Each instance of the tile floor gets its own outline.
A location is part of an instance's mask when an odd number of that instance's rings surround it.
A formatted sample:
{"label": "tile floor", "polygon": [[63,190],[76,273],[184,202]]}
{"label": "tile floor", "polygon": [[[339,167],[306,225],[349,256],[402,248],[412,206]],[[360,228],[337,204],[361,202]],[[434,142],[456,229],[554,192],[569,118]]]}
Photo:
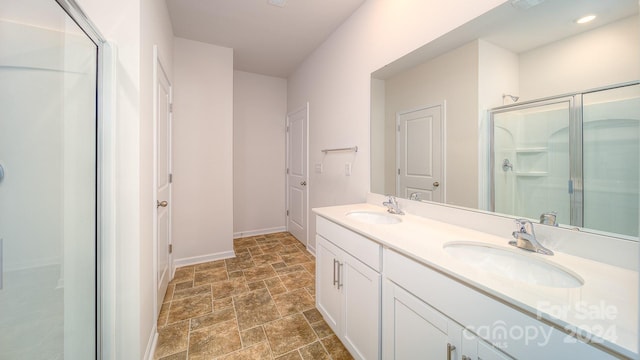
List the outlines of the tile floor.
{"label": "tile floor", "polygon": [[278,359],[283,360],[306,359],[353,359],[315,308],[315,259],[298,240],[287,232],[237,239],[233,242],[236,258],[211,262],[177,269],[167,291],[158,321],[159,336],[154,359],[168,360],[235,359]]}

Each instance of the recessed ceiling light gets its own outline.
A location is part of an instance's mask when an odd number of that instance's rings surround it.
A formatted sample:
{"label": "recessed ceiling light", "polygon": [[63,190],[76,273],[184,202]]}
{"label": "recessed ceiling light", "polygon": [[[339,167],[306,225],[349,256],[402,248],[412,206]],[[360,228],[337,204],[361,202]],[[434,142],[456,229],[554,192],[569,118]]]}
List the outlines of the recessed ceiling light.
{"label": "recessed ceiling light", "polygon": [[576,21],[577,24],[584,24],[592,21],[597,17],[594,15],[588,15],[583,17],[582,17],[577,20]]}
{"label": "recessed ceiling light", "polygon": [[286,4],[287,0],[268,0],[268,4],[280,7],[284,7]]}

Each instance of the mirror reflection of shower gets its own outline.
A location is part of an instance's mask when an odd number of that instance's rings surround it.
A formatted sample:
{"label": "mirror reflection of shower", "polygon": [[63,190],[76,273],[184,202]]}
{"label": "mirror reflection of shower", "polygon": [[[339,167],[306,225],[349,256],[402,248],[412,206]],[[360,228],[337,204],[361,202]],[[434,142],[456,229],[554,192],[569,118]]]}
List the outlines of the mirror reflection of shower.
{"label": "mirror reflection of shower", "polygon": [[490,110],[492,140],[491,163],[494,169],[489,180],[492,196],[489,210],[512,215],[538,219],[543,212],[556,211],[558,223],[632,236],[638,236],[637,223],[640,205],[640,81],[585,92],[509,105]]}

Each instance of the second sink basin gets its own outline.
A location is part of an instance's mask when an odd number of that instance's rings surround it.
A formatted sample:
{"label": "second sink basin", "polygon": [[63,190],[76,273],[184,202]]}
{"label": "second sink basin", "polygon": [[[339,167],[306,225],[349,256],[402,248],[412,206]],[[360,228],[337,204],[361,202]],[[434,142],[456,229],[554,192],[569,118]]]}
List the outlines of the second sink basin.
{"label": "second sink basin", "polygon": [[396,216],[389,214],[376,212],[364,211],[354,211],[352,212],[348,212],[346,216],[352,219],[362,222],[372,224],[393,224],[400,223],[402,220]]}
{"label": "second sink basin", "polygon": [[585,283],[579,276],[557,265],[537,257],[542,255],[526,253],[519,249],[508,249],[481,243],[462,241],[444,243],[443,250],[456,259],[479,270],[493,273],[500,276],[526,283],[557,288],[575,288],[580,287]]}

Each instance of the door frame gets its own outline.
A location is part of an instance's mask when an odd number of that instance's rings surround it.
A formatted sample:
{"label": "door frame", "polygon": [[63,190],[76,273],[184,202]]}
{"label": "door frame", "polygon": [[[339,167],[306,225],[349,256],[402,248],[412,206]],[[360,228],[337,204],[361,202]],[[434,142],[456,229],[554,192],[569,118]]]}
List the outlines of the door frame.
{"label": "door frame", "polygon": [[443,102],[419,106],[412,108],[396,112],[396,140],[395,149],[396,153],[395,172],[396,172],[395,177],[396,184],[395,189],[397,196],[400,196],[400,184],[398,170],[401,162],[400,155],[400,116],[409,113],[436,107],[440,107],[441,115],[441,125],[440,140],[442,149],[441,150],[441,160],[440,164],[442,179],[440,187],[442,191],[442,202],[440,203],[446,204],[447,198],[446,186],[447,180],[446,169],[447,149],[447,145],[446,141],[447,137],[446,106],[446,100],[441,101]]}
{"label": "door frame", "polygon": [[304,196],[306,197],[306,207],[304,208],[305,228],[304,232],[306,238],[304,239],[305,245],[309,251],[315,254],[315,248],[310,246],[309,231],[309,186],[310,188],[309,173],[309,116],[310,112],[308,100],[304,105],[288,112],[285,121],[285,200],[285,227],[288,232],[289,230],[289,175],[287,171],[290,167],[290,155],[289,157],[290,144],[289,121],[290,115],[306,109],[306,114],[305,118],[306,126],[305,140],[306,148],[306,168],[307,186],[305,186]]}
{"label": "door frame", "polygon": [[[169,118],[168,135],[168,147],[167,151],[169,158],[168,172],[171,174],[173,165],[172,160],[172,115],[171,106],[173,98],[173,88],[169,78],[159,56],[158,46],[154,44],[153,49],[154,64],[153,62],[153,140],[153,197],[152,203],[153,213],[153,279],[154,283],[153,287],[154,291],[154,318],[156,317],[160,309],[158,309],[158,276],[157,272],[158,260],[158,230],[157,195],[157,187],[158,183],[157,179],[158,157],[157,149],[158,143],[158,136],[157,132],[158,126],[158,88],[160,72],[166,77],[169,85],[169,103],[170,109],[168,114]],[[170,248],[172,244],[171,234],[172,230],[171,222],[172,216],[171,207],[172,199],[172,184],[171,175],[169,175],[168,191],[169,195],[168,219],[169,223],[168,228],[168,244]],[[174,276],[174,268],[172,260],[172,253],[167,249],[168,255],[169,280]]]}

